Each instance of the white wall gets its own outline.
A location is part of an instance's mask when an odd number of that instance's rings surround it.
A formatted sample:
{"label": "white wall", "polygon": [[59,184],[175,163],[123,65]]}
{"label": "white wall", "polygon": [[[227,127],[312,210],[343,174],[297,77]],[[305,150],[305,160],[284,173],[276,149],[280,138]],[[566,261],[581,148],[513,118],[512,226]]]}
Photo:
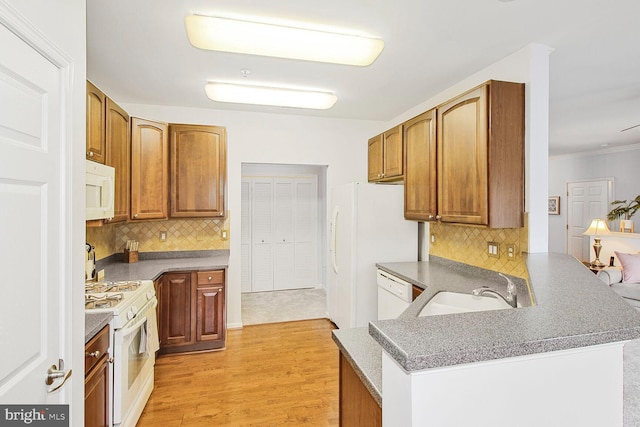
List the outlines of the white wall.
{"label": "white wall", "polygon": [[[377,133],[405,121],[491,79],[525,83],[526,104],[525,113],[525,209],[529,216],[529,252],[546,252],[548,248],[547,227],[548,168],[549,102],[549,56],[552,51],[549,47],[537,44],[531,44],[480,71],[384,124],[378,129]],[[428,235],[428,224],[421,227],[422,235]]]}
{"label": "white wall", "polygon": [[243,163],[265,163],[327,165],[327,186],[329,190],[337,185],[353,181],[366,181],[367,155],[367,141],[379,126],[380,122],[315,118],[302,116],[267,114],[167,106],[157,106],[121,103],[122,107],[131,115],[171,123],[186,123],[225,126],[227,131],[228,208],[230,212],[230,252],[227,301],[227,320],[229,328],[242,326],[241,311],[240,255],[241,168]]}
{"label": "white wall", "polygon": [[[561,195],[561,202],[560,215],[549,215],[549,252],[566,252],[567,226],[567,199],[566,194],[568,182],[572,182],[591,179],[613,179],[613,200],[620,199],[633,199],[640,193],[640,177],[638,165],[640,165],[640,146],[637,145],[619,149],[586,154],[554,156],[549,158],[549,195]],[[634,217],[635,223],[639,222],[638,218]],[[608,224],[615,227],[616,223]]]}

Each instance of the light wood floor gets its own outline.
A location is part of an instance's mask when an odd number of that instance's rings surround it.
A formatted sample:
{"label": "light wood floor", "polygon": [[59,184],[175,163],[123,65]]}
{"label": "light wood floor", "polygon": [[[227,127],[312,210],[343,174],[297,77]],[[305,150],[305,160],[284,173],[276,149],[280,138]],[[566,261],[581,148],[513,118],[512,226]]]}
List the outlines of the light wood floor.
{"label": "light wood floor", "polygon": [[229,330],[227,338],[227,349],[222,351],[184,355],[167,355],[157,358],[155,374],[155,388],[138,423],[138,427],[155,426],[276,426],[280,425],[309,426],[338,426],[338,350],[331,337],[332,323],[325,319],[247,326],[241,330]]}

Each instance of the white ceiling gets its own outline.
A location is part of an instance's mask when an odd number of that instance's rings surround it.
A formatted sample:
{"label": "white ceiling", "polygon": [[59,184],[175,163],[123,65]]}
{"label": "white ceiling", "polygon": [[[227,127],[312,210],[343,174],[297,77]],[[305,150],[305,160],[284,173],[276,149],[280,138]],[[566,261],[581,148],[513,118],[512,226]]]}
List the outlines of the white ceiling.
{"label": "white ceiling", "polygon": [[[261,1],[251,0],[87,0],[87,76],[118,102],[167,105],[311,115],[326,117],[388,121],[473,73],[533,42],[545,44],[555,49],[551,56],[550,119],[550,154],[599,150],[605,143],[613,148],[640,143],[640,127],[626,132],[620,130],[640,124],[640,0],[517,0],[510,2],[495,0],[329,0],[318,1],[298,0]],[[191,13],[259,16],[308,21],[359,30],[385,39],[385,47],[379,58],[369,67],[355,67],[197,50],[188,43],[183,18]],[[335,93],[339,100],[333,108],[325,111],[301,110],[271,107],[254,107],[217,103],[206,98],[204,87],[209,80],[242,80],[241,68],[252,71],[245,81],[321,89]]]}

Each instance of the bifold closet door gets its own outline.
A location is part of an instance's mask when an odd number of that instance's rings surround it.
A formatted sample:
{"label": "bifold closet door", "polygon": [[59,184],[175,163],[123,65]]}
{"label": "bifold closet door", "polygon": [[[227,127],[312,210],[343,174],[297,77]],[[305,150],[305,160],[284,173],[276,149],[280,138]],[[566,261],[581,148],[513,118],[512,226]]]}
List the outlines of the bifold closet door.
{"label": "bifold closet door", "polygon": [[316,287],[317,283],[317,260],[318,256],[317,249],[318,244],[317,233],[317,206],[318,202],[317,187],[317,181],[316,177],[305,179],[297,179],[295,183],[295,219],[294,223],[295,231],[295,239],[294,282],[298,288]]}
{"label": "bifold closet door", "polygon": [[251,292],[251,261],[252,263],[251,254],[251,196],[250,187],[252,182],[244,178],[241,182],[241,292]]}
{"label": "bifold closet door", "polygon": [[280,290],[297,288],[294,275],[294,264],[295,260],[294,253],[295,248],[294,235],[294,224],[295,220],[294,213],[295,180],[291,178],[278,178],[274,180],[274,253],[273,265],[274,267],[274,290]]}
{"label": "bifold closet door", "polygon": [[269,178],[264,179],[256,178],[253,182],[252,188],[251,213],[251,233],[252,237],[251,254],[251,292],[270,291],[274,289],[273,247],[273,221],[274,217],[273,188],[273,179]]}

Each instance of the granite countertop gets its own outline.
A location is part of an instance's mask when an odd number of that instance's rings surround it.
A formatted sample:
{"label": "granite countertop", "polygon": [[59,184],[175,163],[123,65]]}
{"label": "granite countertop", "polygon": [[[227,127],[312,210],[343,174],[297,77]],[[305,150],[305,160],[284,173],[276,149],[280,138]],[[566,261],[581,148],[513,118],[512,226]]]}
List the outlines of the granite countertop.
{"label": "granite countertop", "polygon": [[113,317],[112,313],[85,313],[85,344],[89,342],[100,330],[110,322]]}
{"label": "granite countertop", "polygon": [[209,250],[207,251],[184,251],[149,253],[140,253],[140,260],[135,263],[125,263],[118,259],[110,257],[105,261],[98,261],[96,270],[105,269],[105,280],[117,281],[122,280],[155,280],[164,273],[176,271],[196,271],[228,268],[229,250]]}
{"label": "granite countertop", "polygon": [[333,337],[341,352],[352,366],[362,382],[366,387],[378,404],[382,407],[382,348],[373,338],[369,333],[366,327],[361,328],[339,329],[333,331]]}
{"label": "granite countertop", "polygon": [[[140,261],[133,263],[124,263],[121,259],[121,254],[117,254],[106,259],[98,261],[96,265],[96,270],[105,269],[105,280],[113,281],[128,280],[155,280],[164,273],[176,271],[198,271],[228,268],[229,250],[208,250],[206,251],[183,251],[148,253],[140,253]],[[85,343],[98,333],[112,318],[112,314],[86,312],[85,317]]]}
{"label": "granite countertop", "polygon": [[[533,292],[529,300],[529,305],[521,308],[423,317],[415,317],[431,297],[441,290],[470,288],[462,282],[472,277],[472,289],[484,278],[454,270],[447,276],[445,265],[436,262],[379,264],[380,267],[426,289],[398,319],[376,321],[369,323],[369,333],[407,372],[425,369],[575,348],[640,338],[640,313],[601,282],[596,276],[570,255],[543,253],[541,254],[524,254],[529,273],[529,284]],[[519,295],[522,284],[518,284]]]}

